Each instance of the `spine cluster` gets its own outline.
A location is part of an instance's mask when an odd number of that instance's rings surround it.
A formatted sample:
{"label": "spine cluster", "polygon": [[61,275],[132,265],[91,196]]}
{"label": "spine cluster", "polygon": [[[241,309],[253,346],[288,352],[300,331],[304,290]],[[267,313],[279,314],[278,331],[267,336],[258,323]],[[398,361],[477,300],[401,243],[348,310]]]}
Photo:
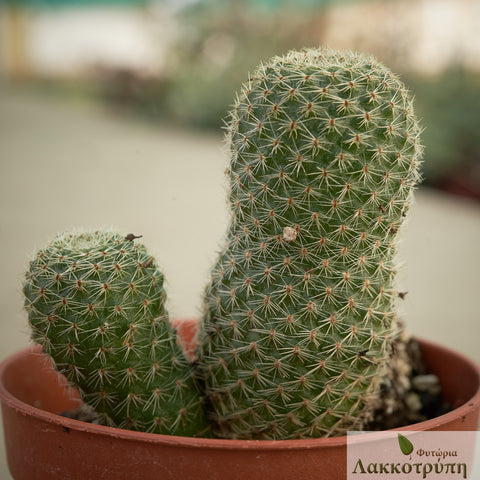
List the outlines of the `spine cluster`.
{"label": "spine cluster", "polygon": [[419,129],[409,95],[401,81],[389,70],[372,58],[351,53],[342,54],[324,50],[307,50],[278,57],[257,69],[243,87],[231,113],[228,136],[231,152],[229,169],[231,218],[225,245],[213,269],[205,300],[203,351],[200,362],[209,407],[218,435],[233,438],[299,438],[338,435],[360,424],[377,393],[377,381],[385,365],[395,333],[394,291],[396,238],[409,209],[412,191],[419,178],[418,169],[422,150],[419,141]]}
{"label": "spine cluster", "polygon": [[193,436],[201,433],[205,426],[199,391],[194,380],[191,366],[177,344],[175,333],[168,320],[162,274],[144,246],[134,242],[134,235],[124,237],[114,233],[98,232],[60,235],[45,248],[39,251],[31,262],[24,285],[25,302],[33,337],[53,359],[58,370],[65,375],[72,384],[78,387],[85,402],[103,415],[106,424],[123,428],[168,434]]}

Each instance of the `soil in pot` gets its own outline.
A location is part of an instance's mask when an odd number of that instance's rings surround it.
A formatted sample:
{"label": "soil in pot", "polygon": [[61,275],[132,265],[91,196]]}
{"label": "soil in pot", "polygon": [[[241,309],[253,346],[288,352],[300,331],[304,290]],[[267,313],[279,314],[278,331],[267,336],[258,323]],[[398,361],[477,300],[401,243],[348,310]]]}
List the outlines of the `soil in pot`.
{"label": "soil in pot", "polygon": [[369,431],[377,431],[400,428],[405,426],[435,418],[446,413],[452,409],[451,405],[443,399],[441,386],[438,377],[429,371],[423,359],[420,344],[413,337],[400,339],[395,346],[396,351],[392,357],[392,364],[389,374],[381,386],[381,397],[378,407],[375,411],[372,418],[363,429]]}

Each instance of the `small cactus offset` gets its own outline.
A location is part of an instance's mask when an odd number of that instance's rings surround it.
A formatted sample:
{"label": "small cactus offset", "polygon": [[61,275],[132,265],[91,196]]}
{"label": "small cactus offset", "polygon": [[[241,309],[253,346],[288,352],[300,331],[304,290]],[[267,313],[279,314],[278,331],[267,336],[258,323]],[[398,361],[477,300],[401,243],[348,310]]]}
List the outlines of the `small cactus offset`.
{"label": "small cactus offset", "polygon": [[39,251],[31,262],[24,286],[25,302],[34,341],[42,345],[45,352],[51,356],[57,368],[80,392],[84,401],[104,417],[104,423],[121,428],[185,436],[198,435],[205,427],[200,395],[193,378],[191,366],[176,343],[175,332],[169,323],[165,305],[165,294],[162,274],[144,246],[135,243],[135,236],[130,234],[126,237],[110,232],[98,232],[63,234],[54,239],[47,247]]}
{"label": "small cactus offset", "polygon": [[212,272],[212,278],[206,292],[203,343],[200,365],[209,409],[218,435],[231,438],[277,439],[335,436],[361,426],[378,394],[378,386],[396,334],[394,300],[396,237],[409,208],[413,189],[419,178],[418,168],[422,150],[419,140],[420,132],[406,88],[390,70],[369,56],[312,49],[277,57],[258,68],[243,87],[228,121],[231,162],[229,167],[231,220],[225,245]]}

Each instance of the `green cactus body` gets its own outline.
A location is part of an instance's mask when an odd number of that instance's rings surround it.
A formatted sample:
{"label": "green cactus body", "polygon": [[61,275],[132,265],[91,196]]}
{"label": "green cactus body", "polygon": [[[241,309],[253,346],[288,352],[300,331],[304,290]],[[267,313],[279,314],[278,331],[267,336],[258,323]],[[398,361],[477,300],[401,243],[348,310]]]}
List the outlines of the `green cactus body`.
{"label": "green cactus body", "polygon": [[35,341],[41,344],[54,361],[58,370],[80,390],[83,400],[101,414],[108,425],[151,432],[189,436],[198,434],[205,427],[199,392],[193,380],[191,366],[176,343],[175,332],[169,323],[165,307],[165,294],[162,274],[144,246],[110,231],[60,235],[45,248],[38,252],[30,265],[24,286],[25,304]]}
{"label": "green cactus body", "polygon": [[217,434],[225,437],[269,439],[319,437],[343,434],[347,429],[359,428],[377,391],[377,381],[383,370],[395,332],[394,291],[396,236],[409,207],[412,190],[419,178],[418,169],[420,158],[419,130],[405,86],[387,68],[370,57],[322,50],[309,50],[287,54],[259,67],[243,88],[228,121],[231,158],[229,173],[232,217],[224,247],[212,272],[212,278],[206,292],[203,351],[200,364],[212,419],[216,422]]}

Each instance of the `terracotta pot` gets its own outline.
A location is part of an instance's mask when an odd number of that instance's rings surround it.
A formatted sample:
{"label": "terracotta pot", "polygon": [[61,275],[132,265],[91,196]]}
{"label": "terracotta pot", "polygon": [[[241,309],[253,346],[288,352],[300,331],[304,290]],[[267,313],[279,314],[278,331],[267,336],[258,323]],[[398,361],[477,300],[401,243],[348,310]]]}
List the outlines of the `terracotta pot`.
{"label": "terracotta pot", "polygon": [[[10,356],[0,366],[0,390],[8,463],[12,475],[16,480],[69,479],[142,479],[203,480],[306,479],[339,480],[346,479],[346,437],[306,440],[261,441],[225,440],[177,437],[134,432],[95,425],[59,416],[62,411],[73,408],[80,402],[77,392],[65,385],[65,381],[49,366],[38,348],[29,348]],[[423,355],[428,368],[439,377],[445,398],[455,407],[453,411],[431,420],[406,427],[400,430],[477,430],[480,406],[480,367],[465,357],[447,348],[425,341],[421,341]],[[195,329],[184,324],[183,340],[187,345],[194,341]]]}

